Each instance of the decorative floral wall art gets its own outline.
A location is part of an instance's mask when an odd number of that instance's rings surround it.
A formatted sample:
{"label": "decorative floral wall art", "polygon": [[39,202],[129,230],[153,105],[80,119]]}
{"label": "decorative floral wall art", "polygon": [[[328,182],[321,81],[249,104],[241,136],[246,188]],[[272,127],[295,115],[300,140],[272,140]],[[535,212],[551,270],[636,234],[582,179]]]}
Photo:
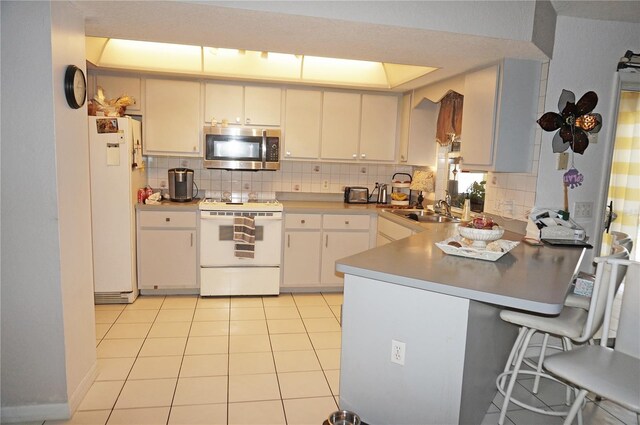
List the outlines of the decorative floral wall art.
{"label": "decorative floral wall art", "polygon": [[563,152],[570,148],[574,152],[582,155],[589,145],[589,139],[588,134],[596,133],[600,131],[602,123],[602,118],[600,114],[596,113],[591,113],[598,103],[598,98],[595,92],[591,91],[587,92],[576,102],[574,93],[567,90],[563,90],[558,103],[558,109],[561,113],[549,112],[544,114],[536,121],[544,131],[552,131],[559,130],[554,136],[552,143],[553,152],[558,153]]}

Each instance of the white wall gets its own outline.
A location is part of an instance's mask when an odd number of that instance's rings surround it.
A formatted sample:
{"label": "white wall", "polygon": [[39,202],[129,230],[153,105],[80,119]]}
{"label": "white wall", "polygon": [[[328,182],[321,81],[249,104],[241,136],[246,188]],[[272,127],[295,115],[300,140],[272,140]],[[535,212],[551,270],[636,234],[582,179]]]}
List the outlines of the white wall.
{"label": "white wall", "polygon": [[73,64],[85,70],[85,47],[84,18],[74,5],[67,2],[52,2],[52,37],[56,158],[57,168],[56,172],[57,184],[61,278],[67,376],[67,393],[72,412],[77,407],[93,380],[96,363],[94,313],[93,297],[94,291],[93,282],[89,166],[88,123],[86,107],[75,110],[70,108],[66,102],[62,83],[67,65]]}
{"label": "white wall", "polygon": [[[610,159],[608,156],[612,142],[612,132],[616,119],[613,115],[614,102],[617,95],[615,87],[616,65],[626,50],[640,51],[640,25],[632,23],[592,20],[558,16],[553,59],[550,62],[545,106],[544,111],[558,111],[557,102],[563,88],[574,92],[577,100],[586,92],[591,90],[597,93],[599,101],[594,111],[601,114],[603,118],[603,126],[598,135],[598,144],[590,144],[583,155],[575,154],[575,166],[584,176],[583,186],[569,190],[569,208],[573,211],[573,202],[594,202],[594,209],[604,208],[607,194],[603,186],[607,176]],[[543,207],[563,207],[562,175],[566,172],[555,170],[555,156],[550,145],[555,132],[543,132],[537,185],[536,206]],[[579,222],[585,228],[592,241],[602,230],[600,223],[596,222],[595,218]],[[584,264],[590,264],[590,258],[595,250],[591,250]]]}
{"label": "white wall", "polygon": [[68,111],[62,90],[64,69],[68,63],[84,66],[84,44],[77,39],[83,35],[84,22],[69,3],[27,2],[3,2],[1,6],[2,114],[2,154],[1,161],[2,207],[2,282],[1,389],[2,421],[66,418],[70,413],[70,397],[82,397],[80,389],[95,365],[95,332],[91,297],[92,285],[88,194],[87,181],[89,177],[86,153],[86,109]]}

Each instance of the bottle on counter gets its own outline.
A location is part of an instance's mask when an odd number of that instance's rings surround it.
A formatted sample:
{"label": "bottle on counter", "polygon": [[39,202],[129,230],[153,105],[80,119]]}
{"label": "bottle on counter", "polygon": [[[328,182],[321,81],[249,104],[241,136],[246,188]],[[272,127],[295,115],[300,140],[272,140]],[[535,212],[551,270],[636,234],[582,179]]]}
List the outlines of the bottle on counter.
{"label": "bottle on counter", "polygon": [[468,198],[464,200],[464,203],[462,215],[462,221],[471,221],[470,198],[469,200]]}

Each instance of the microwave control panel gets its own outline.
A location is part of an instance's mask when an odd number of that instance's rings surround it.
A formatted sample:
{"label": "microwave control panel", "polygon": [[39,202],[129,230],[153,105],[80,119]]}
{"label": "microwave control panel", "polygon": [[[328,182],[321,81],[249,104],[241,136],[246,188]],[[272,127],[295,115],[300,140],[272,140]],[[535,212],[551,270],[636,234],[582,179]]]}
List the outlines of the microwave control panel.
{"label": "microwave control panel", "polygon": [[279,162],[279,137],[267,137],[266,146],[267,146],[266,153],[266,161],[271,162]]}

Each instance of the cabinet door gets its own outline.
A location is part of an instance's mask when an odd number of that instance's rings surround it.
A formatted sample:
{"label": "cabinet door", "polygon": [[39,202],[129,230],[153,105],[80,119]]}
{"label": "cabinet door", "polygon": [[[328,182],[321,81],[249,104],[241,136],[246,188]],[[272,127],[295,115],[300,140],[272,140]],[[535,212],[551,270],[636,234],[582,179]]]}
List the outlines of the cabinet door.
{"label": "cabinet door", "polygon": [[355,231],[323,231],[322,252],[321,284],[343,285],[343,278],[342,274],[338,274],[335,269],[335,263],[338,259],[352,255],[369,249],[369,245],[370,237],[369,232]]}
{"label": "cabinet door", "polygon": [[284,134],[285,158],[318,158],[320,151],[320,135],[322,104],[322,92],[313,90],[292,90],[286,90],[285,119],[285,130]]}
{"label": "cabinet door", "polygon": [[320,274],[320,231],[285,231],[284,247],[283,282],[283,286],[310,286],[319,284]]}
{"label": "cabinet door", "polygon": [[209,123],[213,118],[219,123],[226,119],[229,124],[236,124],[241,125],[244,121],[243,116],[244,102],[244,91],[243,86],[239,85],[206,83],[205,88],[205,113],[204,120]]}
{"label": "cabinet door", "polygon": [[202,126],[200,116],[201,103],[200,98],[200,82],[183,81],[146,79],[144,134],[143,150],[144,154],[155,155],[168,155],[201,156],[201,142],[200,137]]}
{"label": "cabinet door", "polygon": [[323,106],[321,148],[321,159],[345,159],[352,160],[357,159],[359,135],[360,129],[360,104],[361,98],[360,94],[336,92],[324,92]]}
{"label": "cabinet door", "polygon": [[497,103],[497,94],[499,70],[498,64],[466,75],[465,74],[461,153],[465,167],[477,165],[486,167],[492,165],[494,153],[495,119]]}
{"label": "cabinet door", "polygon": [[139,244],[139,289],[188,288],[197,288],[196,229],[187,230],[141,229],[139,233],[140,237]]}
{"label": "cabinet door", "polygon": [[398,97],[387,95],[380,95],[362,94],[362,108],[359,155],[359,159],[363,160],[380,161],[392,161],[395,159],[398,112]]}
{"label": "cabinet door", "polygon": [[281,122],[281,95],[282,91],[281,88],[245,86],[245,125],[252,125],[280,126]]}
{"label": "cabinet door", "polygon": [[126,112],[128,113],[141,111],[142,98],[141,97],[141,82],[140,78],[134,77],[128,77],[105,75],[96,75],[96,85],[103,88],[105,97],[108,99],[116,99],[124,95],[130,96],[135,100],[135,104],[126,107]]}

